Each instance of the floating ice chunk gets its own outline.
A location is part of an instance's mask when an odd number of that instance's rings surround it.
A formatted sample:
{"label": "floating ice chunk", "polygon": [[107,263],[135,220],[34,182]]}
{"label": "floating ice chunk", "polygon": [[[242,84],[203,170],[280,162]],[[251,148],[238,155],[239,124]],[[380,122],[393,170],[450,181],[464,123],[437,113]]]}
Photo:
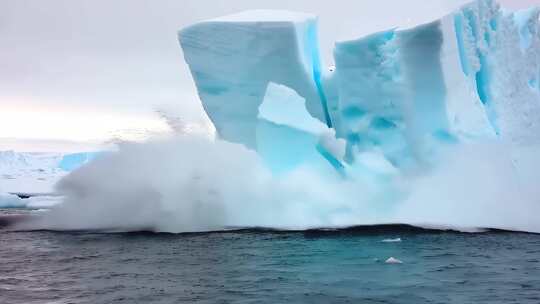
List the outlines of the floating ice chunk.
{"label": "floating ice chunk", "polygon": [[404,263],[400,260],[393,257],[388,258],[385,262],[387,264],[402,264]]}
{"label": "floating ice chunk", "polygon": [[387,243],[391,243],[400,242],[402,241],[401,238],[395,238],[391,239],[384,239],[380,242]]}

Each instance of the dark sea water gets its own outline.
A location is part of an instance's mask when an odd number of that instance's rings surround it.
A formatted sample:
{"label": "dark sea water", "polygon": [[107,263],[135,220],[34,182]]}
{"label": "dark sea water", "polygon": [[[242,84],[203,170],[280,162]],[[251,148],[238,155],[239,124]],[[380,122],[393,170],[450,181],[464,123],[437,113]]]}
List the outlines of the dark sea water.
{"label": "dark sea water", "polygon": [[[183,234],[59,232],[38,231],[30,232],[14,232],[0,227],[0,304],[30,303],[416,303],[540,303],[540,235],[496,231],[474,234],[423,230],[402,226],[385,226],[332,231],[278,232],[259,230],[247,230],[234,232]],[[387,264],[383,262],[391,256],[401,260],[404,264]],[[381,242],[393,238],[401,238],[402,242]]]}

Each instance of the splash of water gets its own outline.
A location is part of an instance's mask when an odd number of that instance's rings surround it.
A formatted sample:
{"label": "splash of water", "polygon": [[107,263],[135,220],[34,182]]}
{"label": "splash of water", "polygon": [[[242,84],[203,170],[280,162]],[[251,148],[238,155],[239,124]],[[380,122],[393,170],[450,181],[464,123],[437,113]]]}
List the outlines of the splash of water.
{"label": "splash of water", "polygon": [[535,184],[539,177],[537,157],[540,147],[514,147],[498,142],[450,147],[440,155],[438,165],[420,172],[399,173],[383,180],[366,178],[344,179],[330,170],[326,175],[305,166],[280,177],[273,176],[256,153],[239,145],[195,135],[185,135],[174,139],[122,144],[117,152],[107,154],[67,176],[57,186],[59,192],[65,195],[64,202],[38,219],[27,223],[22,228],[63,230],[67,229],[146,230],[177,233],[184,232],[218,230],[230,227],[265,227],[283,229],[304,229],[316,227],[340,227],[371,224],[398,223],[460,227],[464,228],[487,227],[540,232],[540,224],[536,218],[540,210],[538,199],[540,191]]}

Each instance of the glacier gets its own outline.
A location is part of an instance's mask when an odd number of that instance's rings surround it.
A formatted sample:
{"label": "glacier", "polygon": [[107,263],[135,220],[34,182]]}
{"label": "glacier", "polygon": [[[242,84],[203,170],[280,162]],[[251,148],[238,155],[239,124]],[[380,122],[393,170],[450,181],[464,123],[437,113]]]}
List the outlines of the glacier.
{"label": "glacier", "polygon": [[[278,170],[317,161],[312,153],[318,153],[336,168],[351,168],[363,153],[377,153],[396,169],[407,170],[435,162],[439,147],[482,140],[501,140],[516,144],[536,144],[540,138],[540,92],[539,87],[540,55],[539,8],[513,12],[504,11],[494,0],[476,0],[437,20],[409,28],[393,28],[352,40],[336,42],[334,49],[334,68],[323,67],[317,37],[317,17],[309,14],[280,11],[250,11],[198,23],[179,31],[179,39],[203,104],[221,139],[242,144],[257,151]],[[333,156],[321,147],[317,139],[331,132],[346,143],[345,154],[342,158]],[[303,98],[305,115],[291,119],[287,117],[302,110],[290,110],[289,104],[300,104]],[[264,105],[271,102],[280,104],[270,120],[262,116],[266,111]],[[315,119],[324,125],[306,130],[300,126]]]}

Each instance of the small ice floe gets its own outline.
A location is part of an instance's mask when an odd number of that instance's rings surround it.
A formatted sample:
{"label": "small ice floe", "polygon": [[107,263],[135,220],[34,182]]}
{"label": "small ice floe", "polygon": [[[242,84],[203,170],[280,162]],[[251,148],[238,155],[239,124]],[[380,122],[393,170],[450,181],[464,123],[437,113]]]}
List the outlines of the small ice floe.
{"label": "small ice floe", "polygon": [[401,238],[395,238],[393,239],[384,239],[380,242],[389,243],[400,242],[402,241]]}
{"label": "small ice floe", "polygon": [[388,258],[385,262],[387,264],[402,264],[404,263],[400,260],[393,257]]}

